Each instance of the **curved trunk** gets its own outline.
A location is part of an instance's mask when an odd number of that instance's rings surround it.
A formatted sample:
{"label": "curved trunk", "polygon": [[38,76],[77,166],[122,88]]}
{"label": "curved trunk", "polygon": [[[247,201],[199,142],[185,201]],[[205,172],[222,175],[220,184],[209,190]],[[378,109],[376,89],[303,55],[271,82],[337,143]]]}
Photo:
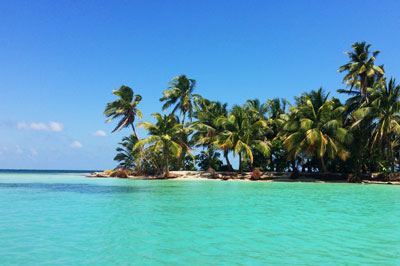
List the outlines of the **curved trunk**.
{"label": "curved trunk", "polygon": [[325,166],[324,158],[322,157],[319,159],[321,160],[321,164],[323,172],[326,173],[327,171],[326,164]]}
{"label": "curved trunk", "polygon": [[226,151],[224,151],[224,156],[228,166],[229,169],[232,173],[234,171],[228,157],[228,152]]}
{"label": "curved trunk", "polygon": [[134,134],[138,141],[140,140],[137,133],[134,125],[132,121],[131,126],[133,130]]}

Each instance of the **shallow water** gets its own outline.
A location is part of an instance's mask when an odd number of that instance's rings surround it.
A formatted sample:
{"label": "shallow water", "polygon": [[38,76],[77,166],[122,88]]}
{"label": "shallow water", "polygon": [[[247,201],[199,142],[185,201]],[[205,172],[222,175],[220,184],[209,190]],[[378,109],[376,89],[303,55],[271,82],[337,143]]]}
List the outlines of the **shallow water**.
{"label": "shallow water", "polygon": [[0,265],[130,265],[264,265],[269,264],[304,265],[367,265],[400,265],[400,186],[381,185],[239,182],[199,181],[148,181],[113,179],[88,179],[76,173],[30,173],[2,172],[0,178]]}

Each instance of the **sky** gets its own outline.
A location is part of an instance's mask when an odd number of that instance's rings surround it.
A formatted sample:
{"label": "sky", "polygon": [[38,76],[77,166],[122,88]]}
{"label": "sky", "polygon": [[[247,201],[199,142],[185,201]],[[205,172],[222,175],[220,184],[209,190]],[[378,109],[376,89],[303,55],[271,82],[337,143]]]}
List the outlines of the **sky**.
{"label": "sky", "polygon": [[[159,99],[173,77],[183,74],[198,81],[195,92],[209,99],[226,102],[231,106],[244,103],[246,99],[258,98],[262,101],[280,96],[292,102],[294,96],[322,87],[333,96],[346,100],[335,91],[344,87],[342,81],[343,75],[336,70],[349,60],[343,52],[349,50],[355,41],[365,41],[372,44],[372,50],[381,50],[376,63],[385,65],[386,75],[400,78],[400,56],[399,52],[400,34],[400,1],[207,1],[32,1],[0,0],[0,169],[113,169],[116,165],[113,159],[117,145],[123,136],[131,134],[129,128],[112,134],[115,123],[106,124],[103,113],[106,103],[116,100],[111,91],[123,85],[130,86],[136,94],[142,95],[143,99],[138,107],[144,113],[143,120],[152,121],[151,113],[162,112]],[[144,138],[145,132],[141,129],[137,132]]]}

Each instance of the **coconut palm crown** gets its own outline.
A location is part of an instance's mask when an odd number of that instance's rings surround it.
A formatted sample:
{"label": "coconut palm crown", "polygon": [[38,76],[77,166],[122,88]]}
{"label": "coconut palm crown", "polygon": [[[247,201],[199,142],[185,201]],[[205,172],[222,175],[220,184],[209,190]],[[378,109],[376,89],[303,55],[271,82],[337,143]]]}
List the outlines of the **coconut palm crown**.
{"label": "coconut palm crown", "polygon": [[138,95],[134,95],[133,91],[130,87],[122,85],[118,90],[113,90],[113,94],[120,98],[116,100],[107,104],[104,113],[105,117],[111,117],[105,121],[108,123],[115,119],[120,119],[117,125],[112,132],[131,126],[137,139],[139,139],[134,126],[134,122],[136,118],[141,119],[142,113],[137,107],[141,100],[142,100],[142,96]]}
{"label": "coconut palm crown", "polygon": [[342,66],[338,69],[338,72],[342,72],[347,71],[347,74],[344,76],[343,81],[345,83],[352,89],[354,87],[359,87],[362,96],[366,98],[367,92],[368,80],[376,75],[378,76],[378,79],[385,74],[382,66],[378,66],[374,63],[378,54],[381,52],[379,51],[372,51],[372,55],[371,57],[369,49],[371,45],[364,42],[357,42],[352,45],[353,51],[346,51],[345,53],[349,55],[350,61],[346,64]]}
{"label": "coconut palm crown", "polygon": [[197,95],[193,93],[194,89],[196,85],[196,80],[192,79],[188,79],[185,75],[181,75],[174,78],[169,84],[169,88],[163,92],[163,97],[159,99],[161,102],[165,102],[162,107],[163,111],[167,110],[171,106],[175,105],[172,111],[173,115],[179,108],[182,114],[181,123],[184,126],[185,117],[188,112],[190,119],[193,115],[193,97],[196,97]]}

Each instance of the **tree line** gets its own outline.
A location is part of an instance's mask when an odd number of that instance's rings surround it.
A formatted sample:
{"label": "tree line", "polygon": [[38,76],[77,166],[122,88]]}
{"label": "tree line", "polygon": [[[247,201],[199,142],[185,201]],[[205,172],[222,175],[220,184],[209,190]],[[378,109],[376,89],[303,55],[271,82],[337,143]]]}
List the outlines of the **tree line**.
{"label": "tree line", "polygon": [[[262,102],[257,99],[249,99],[242,105],[238,105],[228,108],[228,104],[207,99],[195,93],[196,81],[183,75],[176,77],[172,80],[160,99],[164,113],[153,113],[155,122],[141,121],[135,126],[136,120],[142,119],[142,114],[138,107],[142,97],[134,93],[130,87],[122,86],[112,93],[119,98],[107,104],[104,113],[108,119],[106,123],[118,118],[118,123],[112,132],[131,127],[133,134],[123,138],[119,145],[115,158],[121,168],[132,169],[148,173],[163,173],[167,178],[170,170],[214,169],[218,171],[234,171],[228,155],[238,156],[240,172],[256,169],[263,171],[285,171],[353,173],[356,179],[363,173],[381,172],[388,173],[397,171],[399,167],[400,149],[400,126],[399,107],[400,87],[393,78],[388,79],[385,75],[384,66],[375,64],[379,51],[370,51],[370,45],[363,42],[357,42],[352,45],[352,51],[345,52],[349,57],[349,61],[337,70],[346,74],[343,79],[346,88],[337,91],[348,96],[347,100],[343,103],[338,99],[331,96],[321,88],[307,92],[295,98],[292,104],[285,99],[277,98]],[[148,137],[140,139],[136,131],[136,126],[145,128]]]}

